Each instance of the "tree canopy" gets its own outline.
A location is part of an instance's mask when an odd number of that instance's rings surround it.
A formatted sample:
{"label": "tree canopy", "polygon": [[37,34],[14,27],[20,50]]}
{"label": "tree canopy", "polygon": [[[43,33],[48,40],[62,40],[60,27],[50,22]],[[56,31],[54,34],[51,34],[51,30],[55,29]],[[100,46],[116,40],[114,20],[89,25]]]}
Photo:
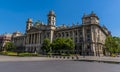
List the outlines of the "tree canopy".
{"label": "tree canopy", "polygon": [[10,42],[6,42],[5,47],[4,45],[4,50],[7,51],[14,51],[16,49],[16,45],[15,47],[14,43]]}
{"label": "tree canopy", "polygon": [[73,41],[71,40],[73,39],[67,38],[58,38],[54,39],[52,43],[49,42],[51,41],[47,38],[45,39],[44,40],[41,48],[42,52],[48,52],[46,53],[50,52],[54,52],[53,53],[57,51],[57,52],[60,51],[58,52],[63,51],[73,51],[74,50],[74,46],[75,46]]}
{"label": "tree canopy", "polygon": [[42,44],[41,50],[44,51],[49,52],[50,50],[50,44],[51,44],[49,39],[47,38],[45,38]]}
{"label": "tree canopy", "polygon": [[120,52],[120,38],[118,37],[116,37],[108,36],[105,41],[105,47],[108,52],[110,52],[110,54],[114,54],[113,53],[115,54]]}
{"label": "tree canopy", "polygon": [[52,45],[52,49],[55,50],[74,50],[74,46],[75,46],[73,41],[71,40],[73,39],[67,38],[57,38],[53,41]]}

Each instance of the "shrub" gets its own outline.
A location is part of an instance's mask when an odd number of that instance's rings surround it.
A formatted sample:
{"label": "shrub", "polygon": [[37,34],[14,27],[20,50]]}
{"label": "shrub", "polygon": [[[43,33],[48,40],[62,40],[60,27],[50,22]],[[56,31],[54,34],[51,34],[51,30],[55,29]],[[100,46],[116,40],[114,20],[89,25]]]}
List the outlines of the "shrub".
{"label": "shrub", "polygon": [[17,56],[17,53],[15,52],[7,52],[6,54],[10,56]]}
{"label": "shrub", "polygon": [[17,53],[15,52],[8,52],[2,51],[4,52],[0,52],[0,54],[5,55],[13,56],[17,56]]}
{"label": "shrub", "polygon": [[113,57],[114,57],[118,56],[115,54],[110,55]]}
{"label": "shrub", "polygon": [[18,57],[19,56],[38,56],[38,54],[32,53],[19,53]]}
{"label": "shrub", "polygon": [[70,56],[70,54],[61,53],[61,56]]}

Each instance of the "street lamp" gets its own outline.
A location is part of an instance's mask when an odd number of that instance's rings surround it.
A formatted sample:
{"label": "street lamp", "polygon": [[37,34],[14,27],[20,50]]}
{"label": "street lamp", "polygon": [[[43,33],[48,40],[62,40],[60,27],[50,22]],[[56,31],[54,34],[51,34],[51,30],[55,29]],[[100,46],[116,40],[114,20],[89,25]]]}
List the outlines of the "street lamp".
{"label": "street lamp", "polygon": [[83,51],[83,58],[85,58],[85,51]]}
{"label": "street lamp", "polygon": [[52,48],[50,46],[50,56],[52,56]]}

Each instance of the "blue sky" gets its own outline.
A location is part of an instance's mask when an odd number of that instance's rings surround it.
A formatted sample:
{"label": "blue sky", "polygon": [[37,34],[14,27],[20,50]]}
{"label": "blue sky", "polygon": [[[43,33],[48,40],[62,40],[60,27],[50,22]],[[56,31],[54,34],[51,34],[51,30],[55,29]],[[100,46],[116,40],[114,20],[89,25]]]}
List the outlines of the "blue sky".
{"label": "blue sky", "polygon": [[47,14],[49,11],[50,10],[54,10],[57,16],[57,25],[64,24],[69,25],[67,24],[77,23],[77,22],[81,23],[81,19],[84,13],[88,13],[87,14],[91,13],[91,11],[93,11],[98,15],[100,19],[100,23],[101,25],[105,25],[112,33],[112,35],[116,36],[120,36],[120,0],[0,0],[0,34],[6,33],[4,32],[11,33],[17,31],[17,30],[24,33],[25,32],[26,22],[27,18],[32,18],[34,22],[35,21],[40,20],[44,22],[45,23],[47,23]]}

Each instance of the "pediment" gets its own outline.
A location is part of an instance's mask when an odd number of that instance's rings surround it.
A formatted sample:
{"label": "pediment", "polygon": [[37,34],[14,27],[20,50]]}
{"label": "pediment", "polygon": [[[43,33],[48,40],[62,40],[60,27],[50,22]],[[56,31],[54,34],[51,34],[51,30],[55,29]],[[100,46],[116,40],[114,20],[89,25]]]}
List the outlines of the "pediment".
{"label": "pediment", "polygon": [[33,27],[29,30],[27,31],[30,32],[36,32],[40,30],[34,27]]}

